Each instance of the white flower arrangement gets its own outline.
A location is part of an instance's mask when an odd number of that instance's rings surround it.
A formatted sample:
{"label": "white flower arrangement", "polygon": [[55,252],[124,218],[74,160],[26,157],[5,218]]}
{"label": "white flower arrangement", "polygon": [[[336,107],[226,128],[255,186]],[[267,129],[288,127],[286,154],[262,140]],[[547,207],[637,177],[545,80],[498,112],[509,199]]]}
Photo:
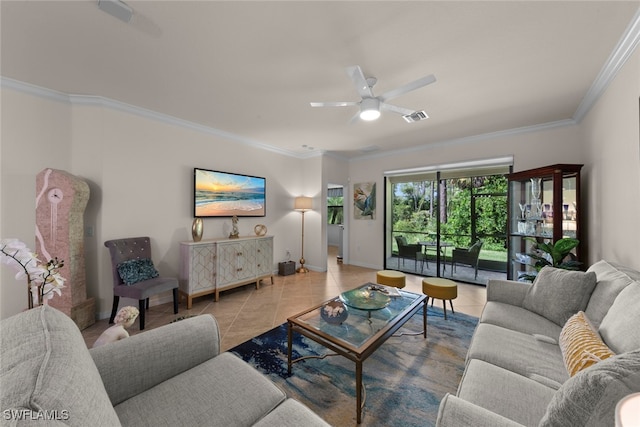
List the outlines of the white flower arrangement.
{"label": "white flower arrangement", "polygon": [[61,296],[61,289],[65,287],[64,284],[65,279],[60,275],[59,270],[64,266],[64,262],[56,257],[45,264],[42,264],[35,254],[21,241],[17,239],[1,239],[0,244],[1,262],[12,267],[17,271],[16,280],[26,280],[31,297],[29,300],[29,308],[41,304],[54,297],[54,292]]}

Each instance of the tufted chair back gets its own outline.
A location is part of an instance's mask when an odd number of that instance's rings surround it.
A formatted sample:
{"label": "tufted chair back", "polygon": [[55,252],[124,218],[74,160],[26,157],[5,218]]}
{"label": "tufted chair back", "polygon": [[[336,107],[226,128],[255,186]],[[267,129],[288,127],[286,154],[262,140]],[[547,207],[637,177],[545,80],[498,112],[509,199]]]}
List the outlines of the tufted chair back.
{"label": "tufted chair back", "polygon": [[152,259],[150,239],[149,237],[135,237],[106,241],[104,244],[109,250],[111,258],[113,279],[114,285],[125,285],[117,270],[117,266],[123,262],[135,259]]}

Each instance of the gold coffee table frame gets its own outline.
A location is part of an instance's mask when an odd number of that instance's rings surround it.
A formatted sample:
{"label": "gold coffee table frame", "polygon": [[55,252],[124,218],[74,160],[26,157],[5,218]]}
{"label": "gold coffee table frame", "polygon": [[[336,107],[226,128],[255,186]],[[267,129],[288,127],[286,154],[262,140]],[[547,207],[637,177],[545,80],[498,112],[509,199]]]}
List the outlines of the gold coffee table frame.
{"label": "gold coffee table frame", "polygon": [[[331,301],[339,300],[338,296],[286,319],[288,323],[288,374],[291,375],[293,363],[312,357],[323,358],[327,356],[307,356],[292,361],[292,343],[293,333],[296,332],[318,343],[332,351],[354,362],[356,366],[355,374],[356,386],[356,402],[357,424],[362,422],[362,409],[364,405],[364,390],[362,382],[362,372],[363,362],[391,336],[407,322],[422,306],[423,310],[423,328],[422,335],[426,340],[427,332],[427,296],[400,290],[401,297],[394,297],[386,312],[382,309],[374,312],[372,324],[367,323],[368,312],[348,307],[349,316],[345,322],[359,327],[363,330],[370,327],[370,333],[363,333],[357,341],[352,339],[348,336],[352,331],[350,326],[330,325],[321,319],[320,311],[325,304]],[[340,333],[345,331],[350,333],[344,334]]]}

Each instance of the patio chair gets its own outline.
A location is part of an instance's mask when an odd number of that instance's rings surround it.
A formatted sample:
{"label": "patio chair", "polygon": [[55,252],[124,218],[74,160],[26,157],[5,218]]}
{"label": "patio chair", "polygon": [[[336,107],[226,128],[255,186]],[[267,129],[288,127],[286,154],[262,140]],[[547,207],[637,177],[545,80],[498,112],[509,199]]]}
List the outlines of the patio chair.
{"label": "patio chair", "polygon": [[468,248],[454,248],[452,252],[452,267],[451,276],[453,276],[457,264],[467,265],[475,269],[475,279],[477,279],[478,269],[479,255],[483,242],[479,240],[470,247]]}
{"label": "patio chair", "polygon": [[415,261],[415,269],[417,272],[417,266],[419,261],[422,262],[421,270],[423,270],[425,260],[428,268],[428,262],[425,255],[422,251],[422,245],[418,244],[408,244],[406,238],[403,236],[397,236],[395,237],[398,247],[398,255],[402,260],[402,264],[404,267],[404,259],[407,258],[411,259]]}

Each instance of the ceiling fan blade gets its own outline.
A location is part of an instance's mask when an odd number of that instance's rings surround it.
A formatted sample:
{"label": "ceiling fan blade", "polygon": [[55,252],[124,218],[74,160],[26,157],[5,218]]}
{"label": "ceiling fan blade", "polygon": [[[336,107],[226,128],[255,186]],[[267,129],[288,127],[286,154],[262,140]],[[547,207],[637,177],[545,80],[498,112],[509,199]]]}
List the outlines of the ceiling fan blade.
{"label": "ceiling fan blade", "polygon": [[394,98],[427,85],[435,82],[436,80],[435,76],[432,74],[419,79],[384,93],[378,97],[383,102]]}
{"label": "ceiling fan blade", "polygon": [[310,102],[311,107],[339,107],[350,106],[354,106],[359,104],[359,102],[350,102],[344,101],[346,102]]}
{"label": "ceiling fan blade", "polygon": [[349,121],[348,123],[351,125],[356,123],[360,121],[360,111],[358,111]]}
{"label": "ceiling fan blade", "polygon": [[405,108],[386,103],[380,103],[380,108],[383,110],[394,112],[398,114],[405,115],[410,115],[414,113],[416,111],[409,109]]}
{"label": "ceiling fan blade", "polygon": [[367,82],[361,69],[359,66],[351,66],[347,68],[347,73],[354,83],[355,86],[358,93],[362,98],[373,97],[373,93]]}

